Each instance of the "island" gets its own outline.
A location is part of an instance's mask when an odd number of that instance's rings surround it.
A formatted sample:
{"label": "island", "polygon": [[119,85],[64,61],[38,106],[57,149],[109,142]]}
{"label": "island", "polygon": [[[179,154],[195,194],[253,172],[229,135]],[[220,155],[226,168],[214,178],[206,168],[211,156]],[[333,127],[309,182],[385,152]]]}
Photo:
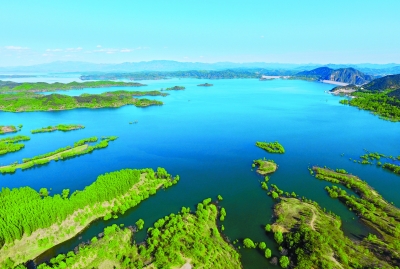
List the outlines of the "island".
{"label": "island", "polygon": [[198,86],[208,87],[213,86],[213,84],[206,83],[197,85]]}
{"label": "island", "polygon": [[21,150],[25,145],[21,143],[16,143],[22,141],[26,141],[30,140],[30,137],[26,136],[19,135],[17,136],[0,139],[0,155],[3,155],[10,152],[13,152]]}
{"label": "island", "polygon": [[83,125],[77,125],[71,124],[67,125],[63,124],[58,124],[60,125],[53,126],[43,127],[40,129],[31,130],[32,135],[33,134],[47,132],[52,132],[56,131],[56,130],[65,132],[69,131],[82,129],[85,128]]}
{"label": "island", "polygon": [[266,175],[275,172],[277,169],[277,164],[272,160],[258,159],[253,161],[253,165],[258,167],[257,172],[258,173],[262,175]]}
{"label": "island", "polygon": [[[50,248],[75,236],[96,219],[103,218],[109,216],[116,218],[130,208],[134,207],[144,200],[155,194],[161,188],[167,188],[179,182],[179,176],[171,177],[164,168],[159,168],[155,171],[151,169],[127,169],[100,175],[95,182],[88,186],[83,190],[70,193],[69,189],[64,189],[61,194],[50,196],[47,189],[43,188],[38,192],[29,187],[15,188],[11,190],[7,188],[3,189],[0,193],[2,204],[0,208],[0,215],[8,218],[0,218],[0,268],[10,268],[5,265],[17,265],[33,259]],[[15,227],[22,227],[16,230]]]}
{"label": "island", "polygon": [[17,132],[18,130],[15,126],[11,125],[7,125],[9,126],[0,126],[0,134],[4,134],[9,133]]}
{"label": "island", "polygon": [[210,203],[211,199],[205,199],[202,203],[198,203],[196,212],[190,212],[190,208],[183,207],[178,214],[173,213],[158,220],[147,230],[148,236],[145,242],[131,242],[135,230],[143,228],[143,220],[136,221],[136,227],[121,228],[114,224],[104,229],[103,233],[98,237],[93,237],[89,244],[81,245],[77,251],[59,255],[51,259],[49,264],[42,264],[37,267],[41,269],[62,268],[68,264],[68,268],[74,269],[87,268],[102,268],[106,266],[123,269],[134,268],[208,268],[227,269],[242,268],[239,253],[224,238],[216,222],[219,211],[216,205]]}
{"label": "island", "polygon": [[21,92],[48,92],[69,90],[89,88],[119,87],[137,87],[146,86],[148,85],[138,83],[128,82],[104,81],[92,81],[79,83],[79,82],[62,83],[56,82],[57,83],[35,82],[30,82],[20,83],[8,81],[0,81],[0,93]]}
{"label": "island", "polygon": [[148,95],[153,96],[166,96],[167,94],[156,91],[149,91],[145,92],[135,91],[115,91],[98,94],[83,94],[79,96],[72,96],[57,94],[44,95],[35,93],[22,93],[0,94],[0,111],[15,112],[40,111],[69,110],[79,108],[89,108],[93,109],[100,108],[114,108],[129,105],[133,105],[139,107],[145,107],[153,105],[162,105],[164,102],[142,98],[134,98],[134,96],[144,96]]}
{"label": "island", "polygon": [[92,137],[80,140],[75,143],[73,147],[69,146],[54,151],[30,158],[24,158],[21,164],[17,162],[9,165],[4,166],[0,166],[0,173],[15,173],[16,169],[20,169],[24,170],[30,168],[34,166],[38,166],[46,164],[53,160],[57,161],[59,160],[63,160],[77,156],[87,154],[93,152],[94,150],[101,149],[107,147],[109,142],[117,139],[117,136],[112,136],[108,137],[104,137],[97,145],[91,146],[87,143],[95,142],[99,139],[96,137]]}
{"label": "island", "polygon": [[164,89],[167,91],[174,90],[183,90],[186,88],[183,86],[176,86],[168,88]]}
{"label": "island", "polygon": [[281,154],[285,153],[285,149],[284,148],[278,141],[272,142],[261,142],[257,141],[256,144],[257,147],[261,148],[270,153],[277,153]]}

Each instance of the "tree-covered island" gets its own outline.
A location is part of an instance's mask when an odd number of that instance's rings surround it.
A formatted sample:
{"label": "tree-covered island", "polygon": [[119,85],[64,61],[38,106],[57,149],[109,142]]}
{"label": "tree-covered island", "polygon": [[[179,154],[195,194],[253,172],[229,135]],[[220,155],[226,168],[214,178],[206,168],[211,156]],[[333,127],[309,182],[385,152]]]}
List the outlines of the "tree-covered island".
{"label": "tree-covered island", "polygon": [[213,86],[213,84],[205,83],[203,84],[196,85],[199,86],[205,87],[209,87]]}
{"label": "tree-covered island", "polygon": [[0,81],[0,93],[4,93],[29,92],[48,92],[65,90],[69,90],[89,88],[119,87],[136,87],[145,86],[147,85],[134,82],[127,82],[105,81],[95,81],[77,82],[63,83],[55,82],[57,83],[35,82],[28,82],[20,83],[8,81]]}
{"label": "tree-covered island", "polygon": [[0,155],[3,155],[10,152],[13,152],[21,150],[25,145],[21,143],[16,143],[22,141],[26,141],[30,140],[30,137],[26,136],[18,135],[18,136],[3,138],[4,139],[0,139]]}
{"label": "tree-covered island", "polygon": [[253,165],[254,167],[257,166],[257,173],[264,175],[275,172],[277,169],[277,164],[272,160],[259,159],[253,161]]}
{"label": "tree-covered island", "polygon": [[[38,192],[29,187],[14,188],[14,189],[3,188],[0,195],[0,268],[12,268],[36,257],[50,248],[75,236],[96,219],[103,218],[117,218],[119,214],[124,214],[128,209],[137,205],[143,200],[154,194],[162,187],[167,188],[179,182],[179,176],[173,177],[163,168],[159,168],[155,171],[148,169],[137,170],[127,169],[100,175],[95,182],[81,191],[75,191],[71,195],[69,189],[63,190],[61,194],[49,196],[46,188]],[[130,245],[123,245],[127,248],[130,249]],[[148,250],[150,254],[154,250]],[[153,237],[157,234],[153,232]]]}
{"label": "tree-covered island", "polygon": [[257,141],[256,144],[256,146],[265,150],[270,153],[276,153],[283,154],[285,151],[284,147],[277,141],[273,142],[261,142]]}
{"label": "tree-covered island", "polygon": [[145,107],[153,105],[162,105],[164,102],[142,98],[140,99],[134,97],[143,96],[165,96],[168,94],[157,91],[148,91],[144,92],[136,91],[115,91],[98,94],[83,94],[79,96],[72,96],[57,94],[44,95],[35,93],[22,93],[0,94],[0,110],[10,112],[43,111],[66,110],[81,108],[92,108],[90,109],[112,107],[114,108],[126,105],[133,105],[139,107]]}
{"label": "tree-covered island", "polygon": [[167,91],[176,90],[183,90],[186,88],[183,86],[176,86],[168,88],[164,89]]}
{"label": "tree-covered island", "polygon": [[37,129],[31,130],[32,135],[33,134],[47,132],[61,131],[65,132],[69,131],[82,129],[85,128],[83,125],[69,124],[58,124],[60,125],[44,127]]}
{"label": "tree-covered island", "polygon": [[0,134],[13,133],[18,131],[19,129],[13,125],[9,125],[5,126],[0,125]]}
{"label": "tree-covered island", "polygon": [[117,139],[117,136],[112,136],[108,137],[104,137],[97,145],[92,146],[87,143],[95,142],[99,139],[96,137],[92,137],[80,140],[77,142],[75,142],[73,147],[69,146],[55,150],[55,151],[36,156],[29,158],[24,158],[21,163],[16,162],[12,164],[4,166],[0,166],[0,173],[15,173],[16,169],[20,169],[24,170],[36,166],[44,165],[48,163],[53,160],[57,161],[59,160],[63,160],[74,157],[90,153],[96,150],[101,149],[107,147],[109,142]]}

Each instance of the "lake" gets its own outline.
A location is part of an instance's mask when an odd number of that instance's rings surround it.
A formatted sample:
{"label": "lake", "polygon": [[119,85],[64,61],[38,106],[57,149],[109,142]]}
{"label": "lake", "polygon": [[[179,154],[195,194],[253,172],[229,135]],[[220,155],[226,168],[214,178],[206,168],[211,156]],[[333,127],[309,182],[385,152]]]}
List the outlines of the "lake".
{"label": "lake", "polygon": [[[0,186],[10,188],[28,186],[38,190],[42,187],[52,188],[51,194],[59,193],[67,187],[72,191],[83,188],[93,182],[98,175],[125,168],[165,167],[172,175],[180,174],[181,179],[179,183],[167,190],[162,190],[115,220],[96,221],[80,235],[52,249],[40,257],[37,261],[44,261],[54,255],[71,250],[81,242],[88,240],[113,223],[132,225],[140,218],[145,220],[145,230],[158,219],[172,213],[178,212],[183,206],[195,208],[197,203],[208,197],[215,199],[219,193],[225,199],[219,204],[226,208],[225,233],[231,240],[249,237],[257,242],[264,241],[277,254],[277,247],[272,238],[264,232],[264,225],[271,222],[273,201],[261,188],[260,182],[264,179],[251,169],[252,160],[264,157],[275,160],[279,167],[269,180],[281,189],[315,200],[323,207],[342,217],[344,233],[356,239],[371,232],[349,211],[337,200],[331,199],[323,188],[331,183],[320,181],[311,176],[307,168],[313,165],[342,168],[364,179],[387,199],[399,205],[400,177],[375,166],[352,163],[349,158],[358,159],[365,149],[395,156],[400,155],[398,139],[400,124],[382,120],[366,111],[339,104],[340,98],[326,93],[334,86],[320,83],[295,80],[280,80],[262,81],[251,79],[217,80],[172,79],[156,81],[139,81],[149,85],[138,88],[109,88],[74,90],[60,93],[72,95],[120,90],[157,90],[177,85],[186,87],[185,91],[169,91],[170,96],[149,98],[163,101],[165,105],[143,108],[128,106],[114,109],[79,109],[68,111],[14,113],[0,112],[1,125],[24,125],[20,134],[30,136],[31,140],[26,142],[23,150],[0,157],[0,166],[73,144],[77,140],[92,136],[119,136],[107,148],[66,161],[52,162],[45,166],[0,176]],[[275,268],[258,251],[241,249],[243,268]],[[86,128],[78,131],[45,133],[31,135],[29,130],[60,124],[83,124]],[[285,147],[286,153],[282,155],[270,154],[255,146],[255,141],[278,141]],[[142,241],[145,237],[145,231],[135,234],[135,241]],[[199,87],[195,85],[206,82],[213,83],[214,87]],[[134,121],[138,124],[128,124]]]}

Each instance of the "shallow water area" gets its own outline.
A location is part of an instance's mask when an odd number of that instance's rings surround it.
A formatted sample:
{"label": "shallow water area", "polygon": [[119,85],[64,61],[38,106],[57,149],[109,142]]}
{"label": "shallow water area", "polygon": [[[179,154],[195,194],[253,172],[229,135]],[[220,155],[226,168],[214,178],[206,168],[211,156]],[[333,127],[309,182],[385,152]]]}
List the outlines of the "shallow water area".
{"label": "shallow water area", "polygon": [[[216,80],[179,79],[152,81],[138,81],[148,85],[144,87],[124,87],[59,91],[63,94],[74,95],[120,90],[158,90],[176,86],[186,86],[184,91],[168,91],[169,95],[165,97],[145,97],[163,101],[165,105],[142,108],[126,106],[120,108],[90,109],[78,109],[67,111],[12,113],[0,112],[1,124],[24,125],[18,134],[31,136],[31,141],[26,141],[24,150],[0,156],[0,166],[58,149],[86,137],[115,135],[120,138],[109,143],[108,148],[65,161],[52,162],[46,166],[33,168],[10,175],[0,175],[0,186],[9,188],[29,186],[38,190],[42,187],[52,188],[51,194],[59,193],[67,187],[72,191],[83,188],[93,182],[99,174],[126,168],[164,167],[173,175],[179,174],[181,178],[179,183],[167,190],[162,190],[115,220],[97,220],[80,235],[52,249],[40,257],[37,261],[44,261],[54,255],[71,250],[81,242],[89,240],[112,223],[131,225],[141,217],[145,222],[145,230],[159,218],[179,211],[183,205],[194,208],[197,203],[208,197],[215,199],[219,193],[225,199],[219,204],[226,208],[227,216],[224,222],[226,235],[232,240],[250,238],[257,242],[265,241],[275,254],[279,252],[272,238],[264,232],[264,225],[271,222],[273,200],[261,189],[260,182],[264,179],[251,169],[252,160],[264,157],[275,160],[279,167],[269,180],[281,189],[315,200],[323,207],[341,216],[345,233],[356,239],[371,232],[337,200],[330,198],[323,188],[331,183],[320,181],[311,176],[306,168],[317,165],[344,169],[366,181],[388,200],[400,206],[400,197],[396,194],[400,186],[400,177],[375,166],[352,163],[349,158],[355,159],[364,153],[363,148],[395,156],[400,155],[398,140],[400,124],[382,120],[366,111],[339,104],[340,98],[326,93],[334,86],[320,83],[292,80],[260,81],[253,79]],[[268,268],[273,267],[258,251],[241,249],[244,268]],[[30,134],[30,130],[56,124],[83,124],[86,129],[67,132]],[[286,153],[282,155],[270,154],[255,146],[255,141],[278,141],[285,147]],[[134,238],[138,241],[145,239],[145,231],[140,231]],[[213,87],[200,87],[196,85],[207,82],[212,83]],[[14,134],[0,135],[6,138]]]}

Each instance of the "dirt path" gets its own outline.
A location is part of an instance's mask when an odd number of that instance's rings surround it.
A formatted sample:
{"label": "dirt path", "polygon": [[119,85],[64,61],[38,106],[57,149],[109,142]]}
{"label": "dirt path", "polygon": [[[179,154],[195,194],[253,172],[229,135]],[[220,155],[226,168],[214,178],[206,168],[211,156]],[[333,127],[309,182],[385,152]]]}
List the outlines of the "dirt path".
{"label": "dirt path", "polygon": [[310,222],[310,225],[313,231],[314,230],[315,232],[315,228],[314,224],[317,217],[317,215],[315,211],[313,210],[315,209],[311,209],[311,210],[313,214],[312,218]]}
{"label": "dirt path", "polygon": [[187,262],[188,263],[186,263],[179,269],[192,269],[192,265],[191,264]]}
{"label": "dirt path", "polygon": [[342,265],[335,259],[334,254],[333,252],[330,257],[329,255],[329,259],[335,263],[338,267],[339,268],[343,269]]}

